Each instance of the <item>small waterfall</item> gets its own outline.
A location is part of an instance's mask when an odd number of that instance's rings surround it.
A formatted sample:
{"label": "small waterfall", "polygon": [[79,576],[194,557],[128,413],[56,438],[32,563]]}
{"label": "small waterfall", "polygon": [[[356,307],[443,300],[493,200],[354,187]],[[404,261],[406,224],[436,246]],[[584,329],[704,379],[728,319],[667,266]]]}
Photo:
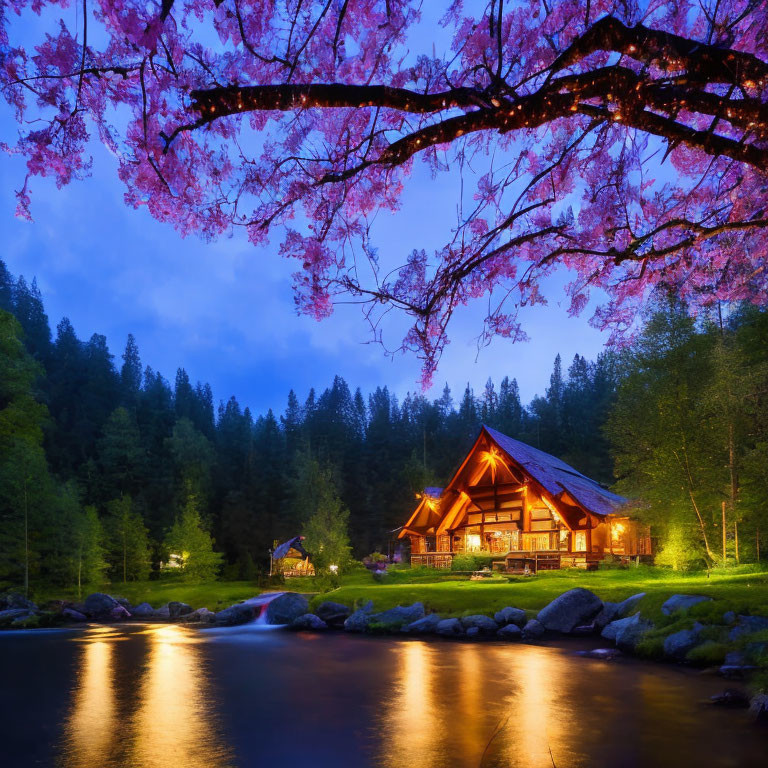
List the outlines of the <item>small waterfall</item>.
{"label": "small waterfall", "polygon": [[285,628],[281,625],[271,625],[267,623],[267,607],[271,601],[286,593],[284,592],[268,592],[243,601],[243,604],[252,606],[254,611],[254,618],[250,621],[240,625],[207,628],[203,630],[206,634],[225,635],[239,635]]}
{"label": "small waterfall", "polygon": [[271,592],[269,593],[262,593],[261,595],[248,599],[243,603],[254,606],[256,615],[253,621],[249,623],[250,625],[261,626],[274,626],[267,624],[267,607],[271,601],[286,593],[284,592]]}

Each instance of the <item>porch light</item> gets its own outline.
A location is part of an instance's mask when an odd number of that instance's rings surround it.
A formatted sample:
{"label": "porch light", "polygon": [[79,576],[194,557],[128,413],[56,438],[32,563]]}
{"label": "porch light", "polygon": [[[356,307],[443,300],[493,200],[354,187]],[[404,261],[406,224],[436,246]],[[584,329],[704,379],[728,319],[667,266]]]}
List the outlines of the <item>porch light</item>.
{"label": "porch light", "polygon": [[334,575],[337,574],[339,567],[338,565],[332,564],[333,565],[329,565],[329,569]]}

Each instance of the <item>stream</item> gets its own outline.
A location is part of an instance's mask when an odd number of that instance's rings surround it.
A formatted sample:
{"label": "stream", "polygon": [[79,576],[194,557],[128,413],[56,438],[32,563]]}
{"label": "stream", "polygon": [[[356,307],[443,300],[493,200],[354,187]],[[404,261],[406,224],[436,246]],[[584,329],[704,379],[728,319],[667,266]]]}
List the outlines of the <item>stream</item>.
{"label": "stream", "polygon": [[37,630],[0,633],[0,764],[6,768],[42,765],[63,768],[210,768],[275,766],[417,768],[532,768],[698,766],[768,766],[768,731],[751,724],[746,711],[715,708],[704,701],[730,684],[717,677],[692,670],[624,658],[608,661],[578,656],[579,641],[537,645],[361,637],[342,633],[298,634],[255,624],[216,630],[194,630],[177,624],[129,624],[65,630]]}

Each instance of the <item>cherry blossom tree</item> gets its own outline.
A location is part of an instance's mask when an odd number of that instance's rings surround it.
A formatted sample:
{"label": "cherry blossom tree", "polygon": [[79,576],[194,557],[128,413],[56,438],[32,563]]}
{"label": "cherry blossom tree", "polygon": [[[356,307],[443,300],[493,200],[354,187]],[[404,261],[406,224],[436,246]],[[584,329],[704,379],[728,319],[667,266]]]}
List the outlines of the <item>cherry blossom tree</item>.
{"label": "cherry blossom tree", "polygon": [[[768,300],[766,265],[768,206],[768,6],[763,0],[445,0],[440,32],[449,42],[439,56],[414,0],[9,0],[0,6],[0,89],[20,122],[19,140],[5,150],[25,156],[28,171],[18,193],[18,215],[29,217],[33,176],[51,176],[60,187],[89,172],[89,142],[97,138],[116,155],[128,206],[146,206],[154,218],[210,239],[242,227],[256,247],[274,233],[284,256],[297,260],[295,292],[298,310],[323,319],[339,300],[360,302],[374,331],[389,308],[403,309],[412,319],[401,348],[418,352],[428,384],[448,339],[447,327],[455,309],[477,299],[488,303],[482,337],[524,338],[519,307],[545,301],[541,282],[555,269],[570,269],[570,312],[580,313],[596,288],[606,297],[591,320],[620,339],[631,327],[651,291],[673,291],[697,310],[715,302]],[[461,174],[464,188],[455,225],[436,252],[428,253],[413,243],[391,259],[380,259],[371,230],[377,213],[397,211],[416,162],[425,163],[434,175]],[[33,13],[49,24],[49,32],[31,44],[23,39]]]}

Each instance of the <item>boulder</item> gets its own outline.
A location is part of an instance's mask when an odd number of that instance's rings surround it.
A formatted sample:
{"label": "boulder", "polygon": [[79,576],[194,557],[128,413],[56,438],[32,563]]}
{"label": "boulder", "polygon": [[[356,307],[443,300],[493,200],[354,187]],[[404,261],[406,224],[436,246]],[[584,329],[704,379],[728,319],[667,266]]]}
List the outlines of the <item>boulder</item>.
{"label": "boulder", "polygon": [[736,623],[737,617],[734,611],[730,610],[723,613],[722,620],[723,624],[732,625]]}
{"label": "boulder", "polygon": [[38,606],[33,602],[24,597],[22,594],[13,590],[10,590],[0,595],[0,612],[17,609],[25,609],[29,612],[38,610]]}
{"label": "boulder", "polygon": [[465,632],[465,636],[469,639],[476,639],[481,636],[481,632],[480,628],[476,626],[468,627]]}
{"label": "boulder", "polygon": [[738,615],[736,625],[729,631],[729,640],[734,641],[741,637],[741,636],[768,629],[768,618],[760,616],[752,616]]}
{"label": "boulder", "polygon": [[500,626],[504,626],[509,624],[513,624],[523,628],[527,621],[527,615],[525,610],[512,607],[506,607],[495,613],[494,618],[495,622]]}
{"label": "boulder", "polygon": [[84,611],[89,617],[99,619],[112,618],[111,613],[116,608],[123,608],[112,596],[102,593],[92,593],[86,598],[84,604]]}
{"label": "boulder", "polygon": [[296,593],[287,592],[271,600],[268,604],[266,610],[266,623],[272,625],[282,625],[289,624],[296,618],[309,612],[309,607],[307,599],[304,595]]}
{"label": "boulder", "polygon": [[596,634],[600,631],[597,626],[594,620],[591,622],[586,624],[582,624],[573,628],[570,633],[571,635],[578,636],[588,636]]}
{"label": "boulder", "polygon": [[327,623],[318,616],[311,613],[306,613],[294,619],[290,624],[290,628],[294,630],[305,630],[318,631],[327,629],[328,627]]}
{"label": "boulder", "polygon": [[720,675],[726,679],[739,680],[743,680],[751,675],[758,667],[751,665],[729,665],[723,664],[718,670]]}
{"label": "boulder", "polygon": [[351,613],[351,609],[347,606],[342,604],[330,601],[325,601],[316,608],[315,613],[319,618],[329,626],[336,627],[341,627],[346,619]]}
{"label": "boulder", "polygon": [[343,626],[346,631],[353,632],[364,632],[366,629],[371,616],[371,612],[369,606],[365,606],[353,612],[344,622]]}
{"label": "boulder", "polygon": [[132,614],[134,617],[141,618],[149,618],[153,616],[155,612],[151,605],[147,602],[143,602],[133,608]]}
{"label": "boulder", "polygon": [[30,610],[25,608],[13,608],[0,611],[0,626],[9,626],[19,619],[32,615]]}
{"label": "boulder", "polygon": [[216,620],[216,614],[205,607],[202,607],[184,616],[184,620],[188,622],[203,623],[214,623]]}
{"label": "boulder", "polygon": [[575,627],[589,621],[599,613],[603,606],[602,602],[593,592],[580,587],[569,590],[558,597],[539,612],[537,619],[546,630],[568,633]]}
{"label": "boulder", "polygon": [[602,610],[597,615],[594,620],[594,624],[598,631],[601,631],[606,625],[619,618],[619,604],[611,602],[604,602]]}
{"label": "boulder", "polygon": [[697,622],[692,629],[684,629],[669,635],[664,640],[663,646],[665,657],[679,661],[684,659],[690,650],[691,650],[702,642],[700,636],[703,625]]}
{"label": "boulder", "polygon": [[522,630],[517,624],[509,623],[497,630],[496,635],[498,638],[506,640],[518,640],[522,638]]}
{"label": "boulder", "polygon": [[744,655],[746,660],[750,663],[757,663],[764,662],[768,657],[768,642],[763,641],[747,643],[744,647]]}
{"label": "boulder", "polygon": [[617,605],[617,618],[624,618],[633,613],[640,601],[646,596],[646,592],[642,592],[629,597]]}
{"label": "boulder", "polygon": [[732,708],[746,708],[750,707],[750,698],[745,692],[739,689],[730,688],[711,696],[709,700],[712,704]]}
{"label": "boulder", "polygon": [[231,606],[215,614],[215,624],[222,626],[231,626],[243,624],[252,620],[255,615],[254,606],[244,603],[240,603]]}
{"label": "boulder", "polygon": [[368,627],[373,623],[378,631],[394,631],[399,630],[402,626],[413,623],[419,619],[424,618],[425,614],[423,603],[417,602],[409,606],[397,606],[382,612],[370,615],[368,622]]}
{"label": "boulder", "polygon": [[616,628],[615,639],[616,646],[621,650],[627,652],[634,652],[635,648],[646,632],[653,628],[652,623],[642,619],[638,613],[624,619],[620,619],[607,626],[606,628],[619,624],[620,626]]}
{"label": "boulder", "polygon": [[131,613],[122,605],[118,604],[113,607],[109,614],[109,618],[112,620],[122,620],[131,618]]}
{"label": "boulder", "polygon": [[153,613],[154,618],[166,619],[170,619],[170,610],[169,603],[167,603],[157,609]]}
{"label": "boulder", "polygon": [[460,636],[464,634],[464,631],[461,622],[456,618],[449,618],[439,621],[435,628],[436,634],[443,636]]}
{"label": "boulder", "polygon": [[768,724],[768,694],[763,693],[753,696],[750,702],[750,712],[755,722],[763,725]]}
{"label": "boulder", "polygon": [[491,636],[496,634],[498,627],[497,622],[485,615],[472,615],[461,618],[461,623],[468,634],[470,629],[477,629],[479,634],[486,636]]}
{"label": "boulder", "polygon": [[424,615],[424,617],[402,627],[400,632],[410,634],[430,634],[434,632],[438,623],[442,621],[442,617],[436,613]]}
{"label": "boulder", "polygon": [[62,617],[63,617],[68,621],[78,622],[82,622],[87,621],[87,617],[82,613],[72,608],[64,608],[61,612]]}
{"label": "boulder", "polygon": [[532,619],[525,624],[522,631],[523,640],[536,640],[541,638],[546,631],[544,626],[536,619]]}
{"label": "boulder", "polygon": [[168,602],[169,614],[170,619],[176,619],[191,613],[193,612],[193,608],[189,605],[182,602],[174,601]]}
{"label": "boulder", "polygon": [[677,594],[670,597],[661,607],[662,612],[666,615],[670,615],[678,611],[687,610],[693,606],[702,602],[711,601],[711,597],[699,595],[691,595]]}
{"label": "boulder", "polygon": [[130,614],[132,611],[132,607],[130,603],[127,598],[116,596],[112,596],[115,601],[126,609]]}
{"label": "boulder", "polygon": [[17,618],[11,622],[11,627],[19,629],[30,629],[39,627],[41,622],[41,614],[33,612],[27,612],[26,614]]}

